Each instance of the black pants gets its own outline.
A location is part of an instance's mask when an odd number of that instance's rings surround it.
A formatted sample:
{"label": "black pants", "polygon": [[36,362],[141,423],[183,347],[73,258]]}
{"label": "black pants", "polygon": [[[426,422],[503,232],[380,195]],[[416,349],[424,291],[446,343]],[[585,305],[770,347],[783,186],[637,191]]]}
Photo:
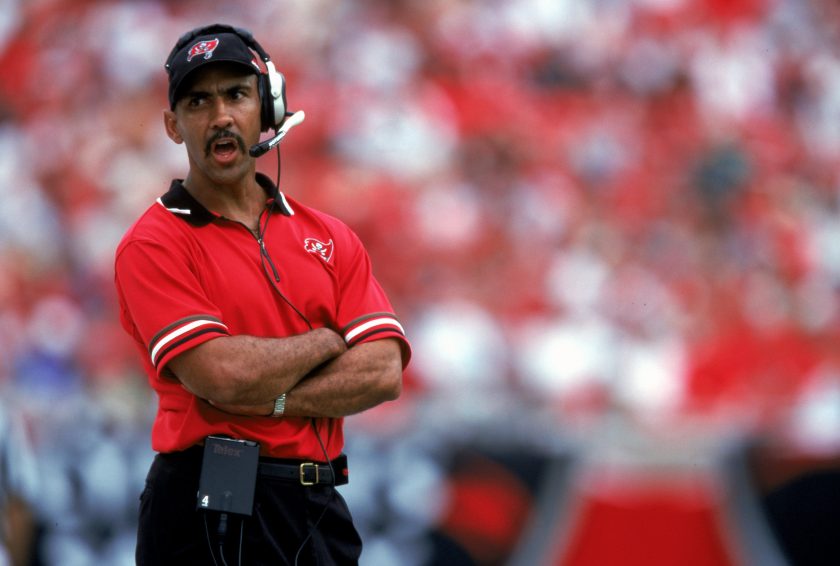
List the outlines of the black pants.
{"label": "black pants", "polygon": [[145,488],[140,498],[140,505],[136,560],[138,566],[174,566],[295,565],[357,565],[362,544],[344,500],[332,485],[306,486],[282,480],[260,476],[257,480],[254,502],[254,514],[250,517],[229,515],[225,538],[220,546],[217,535],[219,514],[195,510],[201,461],[201,450],[192,449],[180,454],[157,454],[148,474]]}

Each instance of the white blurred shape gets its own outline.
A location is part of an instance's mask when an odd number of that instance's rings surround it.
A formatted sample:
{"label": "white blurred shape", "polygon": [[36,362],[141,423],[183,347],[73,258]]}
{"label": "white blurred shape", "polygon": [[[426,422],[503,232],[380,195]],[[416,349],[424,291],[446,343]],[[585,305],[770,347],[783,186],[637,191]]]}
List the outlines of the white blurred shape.
{"label": "white blurred shape", "polygon": [[682,399],[684,390],[686,366],[685,354],[680,342],[672,337],[654,341],[628,340],[622,341],[619,351],[615,384],[613,389],[615,398],[624,406],[637,414],[650,418],[664,417],[672,415]]}
{"label": "white blurred shape", "polygon": [[593,385],[600,386],[609,381],[614,363],[615,349],[613,332],[610,326],[598,318],[535,321],[525,326],[517,333],[515,355],[516,365],[521,381],[538,395],[560,397]]}
{"label": "white blurred shape", "polygon": [[346,110],[351,113],[343,118],[349,122],[345,128],[338,136],[338,144],[343,153],[365,166],[386,171],[399,178],[408,179],[431,174],[444,168],[449,162],[456,148],[457,136],[453,125],[448,118],[449,113],[444,100],[434,95],[432,104],[426,105],[408,92],[393,99],[381,98],[363,106]]}
{"label": "white blurred shape", "polygon": [[420,49],[414,37],[403,29],[369,29],[364,33],[351,35],[352,41],[346,41],[341,47],[336,49],[332,64],[336,75],[345,81],[362,84],[369,88],[377,90],[399,88],[411,82],[420,61]]}
{"label": "white blurred shape", "polygon": [[86,455],[80,466],[80,480],[83,486],[84,502],[91,516],[105,520],[109,517],[115,521],[119,520],[124,509],[128,508],[129,499],[127,463],[118,445],[112,442],[101,442]]}
{"label": "white blurred shape", "polygon": [[840,376],[835,372],[824,372],[815,377],[808,385],[796,404],[792,413],[791,434],[799,448],[814,453],[835,454],[840,447]]}
{"label": "white blurred shape", "polygon": [[773,69],[774,59],[772,48],[759,34],[748,28],[743,28],[721,39],[707,36],[700,41],[691,63],[690,70],[699,102],[706,112],[713,118],[741,120],[768,110],[774,99]]}
{"label": "white blurred shape", "polygon": [[160,23],[166,19],[162,6],[152,2],[123,2],[110,5],[105,5],[96,11],[90,22],[91,29],[95,31],[85,43],[93,48],[104,57],[105,69],[110,79],[116,87],[144,89],[149,81],[158,77],[162,71],[162,63],[166,58],[171,48],[165,33],[166,29]]}
{"label": "white blurred shape", "polygon": [[573,312],[580,313],[590,311],[596,308],[601,297],[610,272],[602,259],[593,253],[582,249],[576,249],[566,253],[558,254],[550,268],[546,278],[547,296],[553,300],[554,304],[568,309]]}
{"label": "white blurred shape", "polygon": [[454,300],[445,304],[439,304],[428,309],[415,325],[412,335],[413,363],[420,377],[428,384],[443,391],[471,390],[497,387],[504,381],[506,370],[507,344],[498,323],[488,312],[476,305],[466,301]]}

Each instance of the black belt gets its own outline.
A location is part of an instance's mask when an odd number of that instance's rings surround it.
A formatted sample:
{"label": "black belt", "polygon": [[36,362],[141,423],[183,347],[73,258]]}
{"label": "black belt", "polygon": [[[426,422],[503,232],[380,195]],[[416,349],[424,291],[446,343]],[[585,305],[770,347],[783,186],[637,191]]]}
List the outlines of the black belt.
{"label": "black belt", "polygon": [[349,482],[349,472],[346,455],[342,454],[328,464],[306,461],[302,462],[274,461],[261,457],[258,467],[258,472],[260,476],[294,482],[304,486],[323,485],[343,485]]}
{"label": "black belt", "polygon": [[[282,480],[305,486],[320,485],[343,485],[349,482],[349,472],[346,455],[342,454],[329,463],[287,459],[279,459],[268,457],[260,457],[258,467],[258,474],[263,477]],[[158,458],[173,465],[177,465],[184,473],[194,474],[198,475],[201,465],[203,449],[203,445],[195,445],[183,451],[158,454]]]}

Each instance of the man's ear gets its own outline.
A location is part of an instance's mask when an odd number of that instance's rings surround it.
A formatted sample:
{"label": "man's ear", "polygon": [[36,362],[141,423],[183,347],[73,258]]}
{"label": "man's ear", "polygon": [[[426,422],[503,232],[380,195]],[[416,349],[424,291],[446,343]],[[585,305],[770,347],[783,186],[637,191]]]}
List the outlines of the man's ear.
{"label": "man's ear", "polygon": [[174,111],[170,110],[164,110],[164,123],[166,132],[168,137],[177,144],[183,143],[183,138],[178,131],[177,126],[177,117]]}

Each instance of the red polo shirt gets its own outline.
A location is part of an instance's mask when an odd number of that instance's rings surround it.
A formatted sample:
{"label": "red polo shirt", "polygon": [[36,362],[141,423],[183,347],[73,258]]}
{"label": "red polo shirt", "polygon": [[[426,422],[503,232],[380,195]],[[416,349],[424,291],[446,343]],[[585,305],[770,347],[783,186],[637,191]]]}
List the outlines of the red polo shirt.
{"label": "red polo shirt", "polygon": [[[255,235],[245,225],[213,213],[196,201],[178,180],[130,228],[116,250],[115,281],[121,308],[121,323],[140,349],[151,386],[158,393],[159,405],[152,431],[152,449],[161,452],[185,450],[210,434],[222,434],[259,441],[263,454],[282,458],[325,459],[309,418],[240,417],[219,411],[187,391],[166,369],[167,363],[177,355],[204,342],[222,336],[290,337],[318,327],[332,328],[343,336],[349,346],[384,338],[397,338],[403,346],[403,364],[408,364],[410,347],[387,297],[373,275],[369,258],[357,236],[342,221],[284,197],[267,177],[257,173],[257,180],[267,193],[267,206],[260,219],[260,235]],[[316,425],[330,458],[337,457],[343,446],[342,419],[318,419]]]}

